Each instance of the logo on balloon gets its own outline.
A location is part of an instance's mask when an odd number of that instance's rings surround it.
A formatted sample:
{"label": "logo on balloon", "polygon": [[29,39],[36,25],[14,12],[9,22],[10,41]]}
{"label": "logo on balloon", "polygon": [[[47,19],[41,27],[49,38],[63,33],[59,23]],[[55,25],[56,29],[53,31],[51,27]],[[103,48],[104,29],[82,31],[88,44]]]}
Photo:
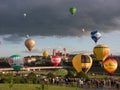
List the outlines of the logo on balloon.
{"label": "logo on balloon", "polygon": [[114,73],[117,68],[118,64],[116,60],[112,58],[106,58],[108,59],[104,60],[103,64],[104,68],[106,71],[107,72],[110,74]]}
{"label": "logo on balloon", "polygon": [[61,61],[61,57],[59,56],[52,56],[51,58],[51,62],[52,62],[54,66],[58,66]]}

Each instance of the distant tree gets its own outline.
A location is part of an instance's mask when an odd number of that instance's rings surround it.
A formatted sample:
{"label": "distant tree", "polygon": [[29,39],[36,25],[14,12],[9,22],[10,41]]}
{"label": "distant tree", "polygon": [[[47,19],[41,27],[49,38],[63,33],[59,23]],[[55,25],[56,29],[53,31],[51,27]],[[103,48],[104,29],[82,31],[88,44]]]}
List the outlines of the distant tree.
{"label": "distant tree", "polygon": [[56,76],[51,72],[50,71],[47,75],[47,78],[54,78]]}
{"label": "distant tree", "polygon": [[77,79],[78,78],[89,78],[87,73],[84,73],[83,71],[76,74]]}
{"label": "distant tree", "polygon": [[70,77],[72,78],[75,77],[75,72],[71,70],[68,70],[68,72],[66,76],[67,78]]}
{"label": "distant tree", "polygon": [[32,73],[29,73],[27,77],[28,83],[36,83],[37,79],[37,77],[35,73],[31,72]]}

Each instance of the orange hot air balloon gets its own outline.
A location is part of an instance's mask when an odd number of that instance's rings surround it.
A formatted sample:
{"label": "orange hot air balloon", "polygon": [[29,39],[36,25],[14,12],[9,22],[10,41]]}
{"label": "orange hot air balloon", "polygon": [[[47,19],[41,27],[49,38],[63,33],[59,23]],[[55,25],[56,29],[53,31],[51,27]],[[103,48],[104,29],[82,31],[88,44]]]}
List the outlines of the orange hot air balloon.
{"label": "orange hot air balloon", "polygon": [[110,49],[107,45],[103,44],[99,44],[95,46],[93,50],[94,55],[96,56],[97,60],[103,61],[107,58],[110,53]]}
{"label": "orange hot air balloon", "polygon": [[35,41],[31,38],[29,38],[25,40],[25,45],[29,51],[31,51],[35,45]]}
{"label": "orange hot air balloon", "polygon": [[52,62],[54,66],[58,66],[61,61],[61,57],[59,56],[52,56],[51,58],[51,62]]}
{"label": "orange hot air balloon", "polygon": [[92,59],[89,55],[85,54],[79,54],[75,56],[72,61],[73,66],[76,70],[77,72],[81,72],[82,71],[86,73],[88,72],[92,65]]}
{"label": "orange hot air balloon", "polygon": [[62,49],[65,51],[68,49],[64,48]]}
{"label": "orange hot air balloon", "polygon": [[118,65],[117,60],[116,60],[113,58],[110,57],[106,59],[103,61],[104,70],[105,69],[107,73],[111,74],[115,72],[117,68]]}

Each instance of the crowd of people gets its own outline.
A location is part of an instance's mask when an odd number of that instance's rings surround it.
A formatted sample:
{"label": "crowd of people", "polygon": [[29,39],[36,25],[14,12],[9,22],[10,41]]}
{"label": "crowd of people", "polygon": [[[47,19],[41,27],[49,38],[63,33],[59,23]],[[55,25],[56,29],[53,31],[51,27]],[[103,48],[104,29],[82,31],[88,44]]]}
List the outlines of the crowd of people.
{"label": "crowd of people", "polygon": [[44,78],[44,83],[46,84],[50,83],[48,84],[57,85],[72,86],[74,86],[75,88],[75,86],[79,88],[108,88],[119,89],[120,88],[120,84],[119,80],[113,79],[92,79],[78,78],[63,78],[58,77],[54,78],[51,78],[47,79],[49,78]]}

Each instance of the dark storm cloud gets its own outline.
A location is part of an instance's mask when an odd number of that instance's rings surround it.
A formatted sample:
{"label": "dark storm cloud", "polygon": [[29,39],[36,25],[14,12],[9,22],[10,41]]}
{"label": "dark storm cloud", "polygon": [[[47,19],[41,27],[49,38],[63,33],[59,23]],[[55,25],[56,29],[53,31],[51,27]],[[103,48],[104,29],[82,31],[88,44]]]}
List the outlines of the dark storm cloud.
{"label": "dark storm cloud", "polygon": [[[15,43],[17,44],[21,42],[19,41],[22,41],[24,38],[16,34],[11,34],[13,35],[7,35],[3,36],[3,40],[7,41],[11,43],[14,42]],[[12,41],[12,42],[11,42],[11,41]]]}
{"label": "dark storm cloud", "polygon": [[[101,31],[105,32],[109,32],[115,30],[120,30],[120,8],[119,3],[120,5],[120,0],[0,0],[0,34],[5,35],[5,34],[18,35],[17,39],[18,38],[21,37],[27,34],[34,36],[38,35],[43,36],[54,36],[52,35],[59,36],[82,36],[83,34],[82,35],[80,31],[83,27],[84,28],[88,31],[98,29]],[[77,8],[77,12],[75,16],[72,16],[69,12],[69,8],[71,8],[73,6]],[[27,14],[25,18],[24,16],[24,12],[25,13]],[[4,40],[9,40],[6,38],[4,38]],[[13,38],[9,38],[10,41]]]}

